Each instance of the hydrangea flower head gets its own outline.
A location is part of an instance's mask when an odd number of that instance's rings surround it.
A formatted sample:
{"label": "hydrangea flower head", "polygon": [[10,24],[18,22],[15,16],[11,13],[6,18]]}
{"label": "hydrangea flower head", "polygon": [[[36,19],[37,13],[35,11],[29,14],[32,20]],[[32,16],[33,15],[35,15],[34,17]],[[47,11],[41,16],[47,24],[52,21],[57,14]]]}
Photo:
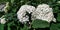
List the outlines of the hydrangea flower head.
{"label": "hydrangea flower head", "polygon": [[28,5],[25,5],[21,6],[21,7],[17,13],[17,16],[20,22],[24,22],[29,21],[29,16],[26,15],[26,12],[30,13],[29,14],[33,12],[34,10],[35,12],[35,7],[33,6]]}
{"label": "hydrangea flower head", "polygon": [[36,11],[35,10],[32,14],[32,20],[37,19],[43,20],[49,22],[53,21],[56,22],[56,18],[55,20],[53,13],[53,9],[48,6],[50,5],[44,4],[40,4],[42,5],[38,5]]}

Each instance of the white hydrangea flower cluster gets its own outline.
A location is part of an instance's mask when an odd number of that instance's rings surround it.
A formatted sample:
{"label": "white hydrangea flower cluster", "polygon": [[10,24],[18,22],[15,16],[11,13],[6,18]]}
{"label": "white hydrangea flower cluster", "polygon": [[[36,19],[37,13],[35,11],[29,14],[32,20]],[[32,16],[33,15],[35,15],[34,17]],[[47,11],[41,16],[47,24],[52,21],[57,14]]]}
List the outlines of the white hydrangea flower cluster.
{"label": "white hydrangea flower cluster", "polygon": [[4,15],[3,15],[0,19],[0,23],[3,24],[4,24],[8,21],[6,21],[4,17],[3,19]]}
{"label": "white hydrangea flower cluster", "polygon": [[23,23],[24,22],[29,21],[29,18],[26,14],[27,11],[29,14],[35,10],[35,7],[28,5],[25,5],[21,6],[21,7],[17,13],[17,18],[18,16],[19,21]]}
{"label": "white hydrangea flower cluster", "polygon": [[32,20],[37,19],[39,19],[49,22],[53,21],[56,22],[56,19],[54,17],[52,8],[48,7],[50,6],[46,4],[40,4],[42,5],[38,5],[36,11],[35,10],[32,14]]}
{"label": "white hydrangea flower cluster", "polygon": [[38,19],[49,22],[53,21],[56,22],[56,18],[55,20],[53,13],[53,9],[48,6],[50,5],[44,4],[40,4],[42,5],[38,5],[36,9],[34,6],[26,5],[21,6],[21,7],[17,13],[17,16],[20,22],[24,22],[29,21],[29,18],[26,14],[27,11],[29,14],[32,12],[32,16],[31,19],[33,20]]}
{"label": "white hydrangea flower cluster", "polygon": [[0,22],[1,24],[5,24],[6,22],[5,18],[0,18]]}

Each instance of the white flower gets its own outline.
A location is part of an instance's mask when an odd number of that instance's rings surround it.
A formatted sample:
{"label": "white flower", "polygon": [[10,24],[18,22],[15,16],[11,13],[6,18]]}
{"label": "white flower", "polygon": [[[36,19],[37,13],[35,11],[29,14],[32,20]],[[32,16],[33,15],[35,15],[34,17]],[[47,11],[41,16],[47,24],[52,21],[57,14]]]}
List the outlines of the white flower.
{"label": "white flower", "polygon": [[5,18],[0,18],[0,22],[1,24],[5,24],[6,22]]}
{"label": "white flower", "polygon": [[21,7],[17,13],[17,18],[18,16],[19,21],[23,23],[24,22],[29,21],[29,18],[26,14],[27,11],[29,14],[35,10],[35,7],[28,5],[25,5],[21,6]]}
{"label": "white flower", "polygon": [[36,11],[35,10],[32,14],[32,20],[37,19],[39,19],[49,22],[53,21],[56,22],[56,19],[54,17],[52,8],[48,7],[50,6],[46,4],[40,4],[42,5],[38,5]]}

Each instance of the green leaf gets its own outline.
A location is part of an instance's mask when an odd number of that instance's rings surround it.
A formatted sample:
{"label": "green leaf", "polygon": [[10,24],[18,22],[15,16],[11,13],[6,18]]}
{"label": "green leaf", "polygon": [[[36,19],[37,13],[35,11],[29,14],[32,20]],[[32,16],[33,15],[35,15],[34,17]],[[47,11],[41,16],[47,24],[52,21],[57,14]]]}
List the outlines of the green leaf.
{"label": "green leaf", "polygon": [[8,24],[8,30],[11,30],[10,26],[15,25],[13,20],[12,22],[8,22],[7,26]]}
{"label": "green leaf", "polygon": [[2,24],[0,24],[0,30],[4,30],[4,25]]}
{"label": "green leaf", "polygon": [[20,29],[23,30],[28,30],[29,29],[28,26],[27,27],[25,23],[23,28]]}
{"label": "green leaf", "polygon": [[14,8],[13,10],[12,8],[12,12],[16,12],[17,10],[16,9],[18,8]]}
{"label": "green leaf", "polygon": [[60,13],[58,13],[57,20],[59,23],[60,21]]}
{"label": "green leaf", "polygon": [[44,28],[49,27],[49,23],[45,21],[39,20],[35,20],[33,21],[32,22],[32,27],[35,28]]}
{"label": "green leaf", "polygon": [[11,29],[10,27],[13,22],[11,22],[7,24],[8,26],[8,30],[12,30]]}
{"label": "green leaf", "polygon": [[55,24],[53,23],[52,22],[50,29],[51,30],[60,30],[60,23]]}
{"label": "green leaf", "polygon": [[11,3],[15,2],[13,1],[15,0],[11,0]]}
{"label": "green leaf", "polygon": [[58,7],[59,9],[58,5],[56,8],[56,5],[53,9],[54,14],[55,13],[58,13],[59,11]]}

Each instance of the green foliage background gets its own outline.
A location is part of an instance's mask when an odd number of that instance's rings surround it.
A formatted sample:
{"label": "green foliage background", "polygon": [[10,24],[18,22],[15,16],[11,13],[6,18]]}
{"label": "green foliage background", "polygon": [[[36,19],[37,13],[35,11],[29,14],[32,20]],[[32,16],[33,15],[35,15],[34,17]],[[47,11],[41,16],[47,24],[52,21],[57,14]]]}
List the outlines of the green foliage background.
{"label": "green foliage background", "polygon": [[[0,30],[60,30],[60,3],[56,3],[60,0],[0,0],[0,4],[3,3],[9,2],[9,8],[7,13],[1,12],[0,13],[0,17],[4,15],[5,18],[8,19],[8,23],[7,21],[6,24],[0,24]],[[32,21],[30,25],[28,24],[23,24],[19,22],[17,18],[17,14],[16,14],[19,9],[21,6],[26,4],[31,5],[36,7],[40,4],[43,4],[41,3],[45,4],[44,3],[50,5],[51,8],[52,6],[53,10],[54,16],[57,20],[56,19],[57,22],[56,23],[52,22],[50,23],[43,21],[38,20],[38,19],[34,21]],[[30,28],[29,29],[29,27],[30,27]]]}

